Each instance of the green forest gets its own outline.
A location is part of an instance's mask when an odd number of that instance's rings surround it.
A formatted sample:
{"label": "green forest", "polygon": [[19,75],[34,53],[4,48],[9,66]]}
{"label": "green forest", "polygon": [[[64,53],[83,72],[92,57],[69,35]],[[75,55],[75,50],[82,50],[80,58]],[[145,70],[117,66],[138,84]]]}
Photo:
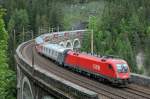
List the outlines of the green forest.
{"label": "green forest", "polygon": [[[69,30],[76,29],[87,29],[90,31],[93,31],[94,41],[94,53],[102,55],[115,55],[120,57],[124,59],[128,62],[132,72],[150,76],[150,23],[150,0],[0,0],[0,87],[0,99],[15,99],[17,94],[16,89],[16,71],[14,55],[17,47],[20,43],[28,40],[32,38],[32,33],[34,37],[35,37],[45,32],[56,31],[59,29],[59,31]],[[84,37],[82,46],[81,51],[90,52],[90,40],[91,32],[88,32]]]}

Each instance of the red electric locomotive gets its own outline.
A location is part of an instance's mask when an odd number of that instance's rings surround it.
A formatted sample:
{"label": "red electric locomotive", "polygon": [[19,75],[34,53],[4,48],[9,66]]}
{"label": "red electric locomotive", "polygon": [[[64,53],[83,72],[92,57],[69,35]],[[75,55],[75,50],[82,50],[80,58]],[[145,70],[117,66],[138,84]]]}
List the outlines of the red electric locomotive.
{"label": "red electric locomotive", "polygon": [[129,83],[130,75],[130,70],[128,66],[127,62],[121,59],[115,58],[111,58],[103,57],[101,58],[93,56],[87,54],[77,53],[72,51],[68,51],[68,52],[65,58],[64,65],[66,66],[70,66],[70,67],[78,69],[78,70],[86,72],[86,73],[94,75],[94,76],[102,78],[107,80],[115,84],[125,84]]}

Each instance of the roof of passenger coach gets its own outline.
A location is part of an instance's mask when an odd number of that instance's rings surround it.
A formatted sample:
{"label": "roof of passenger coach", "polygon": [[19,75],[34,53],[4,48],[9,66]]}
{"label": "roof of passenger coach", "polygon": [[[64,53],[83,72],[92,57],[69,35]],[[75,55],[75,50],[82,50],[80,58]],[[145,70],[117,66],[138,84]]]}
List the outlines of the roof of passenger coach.
{"label": "roof of passenger coach", "polygon": [[61,53],[65,51],[63,50],[69,49],[64,47],[63,47],[57,44],[44,44],[43,46],[49,49],[51,49]]}
{"label": "roof of passenger coach", "polygon": [[40,37],[35,38],[36,43],[39,44],[44,43],[43,39],[39,36]]}
{"label": "roof of passenger coach", "polygon": [[45,33],[39,36],[40,37],[43,39],[48,36],[51,36],[57,34],[60,36],[64,34],[65,33],[70,33],[83,32],[88,31],[86,30],[74,30],[72,31],[62,31],[49,33]]}
{"label": "roof of passenger coach", "polygon": [[44,38],[47,37],[51,36],[55,34],[58,34],[60,36],[65,34],[63,33],[67,33],[72,34],[73,32],[73,34],[77,32],[84,32],[88,30],[74,30],[72,31],[65,31],[57,32],[49,33],[45,33],[35,38],[36,43],[39,44],[44,43]]}

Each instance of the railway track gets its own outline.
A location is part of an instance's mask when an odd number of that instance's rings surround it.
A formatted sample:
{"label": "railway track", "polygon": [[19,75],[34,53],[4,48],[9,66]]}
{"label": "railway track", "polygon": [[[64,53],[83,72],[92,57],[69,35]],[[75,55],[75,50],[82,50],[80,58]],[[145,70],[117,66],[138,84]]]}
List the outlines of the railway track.
{"label": "railway track", "polygon": [[130,85],[130,86],[122,90],[124,90],[124,91],[132,93],[145,98],[148,99],[150,98],[150,90],[146,89],[148,88],[143,88],[140,86],[134,85]]}
{"label": "railway track", "polygon": [[[52,73],[61,77],[69,81],[77,84],[81,86],[96,92],[99,94],[99,98],[101,97],[103,99],[111,99],[109,98],[116,99],[150,99],[150,89],[146,89],[140,86],[140,87],[133,84],[131,85],[127,88],[115,88],[115,87],[104,84],[90,79],[91,78],[81,76],[81,75],[74,73],[63,68],[58,66],[52,62],[48,59],[44,57],[43,57],[37,53],[36,53],[35,49],[33,50],[35,57],[35,64],[46,70],[47,70]],[[26,58],[29,62],[32,58],[32,53],[31,55],[32,49],[33,44],[29,44],[23,48],[22,53],[25,59]]]}
{"label": "railway track", "polygon": [[135,90],[146,94],[150,95],[150,90],[144,87],[136,86],[138,85],[131,84],[131,85],[127,87],[130,89]]}

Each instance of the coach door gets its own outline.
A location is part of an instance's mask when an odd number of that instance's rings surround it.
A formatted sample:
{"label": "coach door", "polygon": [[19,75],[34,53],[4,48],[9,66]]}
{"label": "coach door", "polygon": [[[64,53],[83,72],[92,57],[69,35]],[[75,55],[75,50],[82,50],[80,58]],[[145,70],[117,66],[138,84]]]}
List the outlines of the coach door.
{"label": "coach door", "polygon": [[62,65],[63,59],[63,54],[62,53],[58,53],[58,58],[57,58],[60,65]]}

